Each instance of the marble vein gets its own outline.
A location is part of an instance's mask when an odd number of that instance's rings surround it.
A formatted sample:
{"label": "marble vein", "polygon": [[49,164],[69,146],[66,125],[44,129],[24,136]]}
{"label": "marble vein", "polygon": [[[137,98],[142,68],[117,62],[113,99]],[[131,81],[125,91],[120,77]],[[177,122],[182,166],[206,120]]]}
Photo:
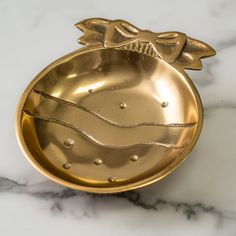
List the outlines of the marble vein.
{"label": "marble vein", "polygon": [[150,210],[158,212],[168,209],[183,214],[188,220],[195,219],[202,214],[208,214],[214,216],[220,222],[226,218],[230,218],[236,221],[236,215],[232,217],[225,214],[213,206],[198,202],[196,203],[171,201],[158,198],[151,203],[147,202],[141,197],[141,193],[137,191],[132,191],[115,194],[95,194],[87,193],[66,188],[62,188],[57,191],[51,191],[43,190],[39,191],[36,186],[32,185],[22,184],[10,179],[4,177],[0,177],[0,192],[8,192],[16,194],[26,194],[30,196],[47,200],[54,200],[50,210],[59,212],[63,211],[60,201],[76,197],[87,196],[92,199],[116,198],[121,199],[127,201],[134,206],[140,207],[145,210]]}
{"label": "marble vein", "polygon": [[218,52],[228,49],[229,49],[236,46],[236,36],[234,36],[228,39],[226,39],[218,43],[216,46]]}

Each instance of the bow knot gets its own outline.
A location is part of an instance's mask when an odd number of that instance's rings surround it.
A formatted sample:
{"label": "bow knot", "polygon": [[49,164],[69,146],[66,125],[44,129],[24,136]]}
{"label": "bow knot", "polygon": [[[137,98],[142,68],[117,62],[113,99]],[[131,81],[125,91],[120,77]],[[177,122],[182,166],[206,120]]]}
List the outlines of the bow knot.
{"label": "bow knot", "polygon": [[118,48],[123,47],[126,45],[134,44],[138,42],[141,48],[133,49],[139,52],[145,49],[142,45],[147,44],[151,45],[152,51],[150,55],[154,55],[162,59],[171,64],[175,64],[181,67],[191,69],[201,69],[202,65],[200,59],[204,57],[213,56],[216,52],[209,45],[192,38],[187,37],[184,33],[178,32],[168,32],[156,33],[146,30],[141,30],[126,21],[120,20],[115,20],[113,21],[100,18],[93,18],[79,22],[76,27],[80,29],[85,33],[84,36],[80,37],[79,42],[87,46],[92,45],[101,45],[106,48]]}

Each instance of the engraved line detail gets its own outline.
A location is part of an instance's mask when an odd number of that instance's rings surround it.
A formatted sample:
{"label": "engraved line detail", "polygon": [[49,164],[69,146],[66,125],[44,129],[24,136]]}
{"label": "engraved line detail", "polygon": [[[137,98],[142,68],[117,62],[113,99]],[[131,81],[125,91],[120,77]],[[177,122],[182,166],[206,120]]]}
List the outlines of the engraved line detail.
{"label": "engraved line detail", "polygon": [[81,105],[58,98],[45,93],[41,91],[35,90],[33,91],[37,93],[44,97],[65,105],[72,106],[80,109],[93,115],[106,122],[118,127],[125,128],[132,128],[140,126],[160,126],[164,127],[181,128],[190,128],[196,125],[196,123],[195,122],[185,123],[171,123],[167,124],[155,122],[144,122],[133,124],[128,125],[126,124],[120,124],[110,120],[91,110]]}
{"label": "engraved line detail", "polygon": [[156,52],[152,43],[144,41],[134,41],[136,42],[131,42],[127,44],[117,47],[115,48],[118,50],[129,50],[145,54],[146,55],[150,56],[156,59],[158,58],[158,54]]}
{"label": "engraved line detail", "polygon": [[189,143],[188,143],[184,145],[179,145],[164,143],[153,141],[140,143],[129,145],[116,146],[112,145],[107,145],[102,143],[97,140],[92,136],[88,134],[80,128],[66,122],[56,119],[48,117],[41,116],[32,112],[28,110],[24,110],[25,113],[30,116],[34,118],[40,119],[45,121],[54,123],[59,124],[72,129],[78,132],[84,137],[88,140],[95,144],[99,146],[102,146],[106,148],[115,149],[122,149],[129,148],[141,145],[144,146],[159,146],[164,148],[177,149],[182,149],[186,147]]}

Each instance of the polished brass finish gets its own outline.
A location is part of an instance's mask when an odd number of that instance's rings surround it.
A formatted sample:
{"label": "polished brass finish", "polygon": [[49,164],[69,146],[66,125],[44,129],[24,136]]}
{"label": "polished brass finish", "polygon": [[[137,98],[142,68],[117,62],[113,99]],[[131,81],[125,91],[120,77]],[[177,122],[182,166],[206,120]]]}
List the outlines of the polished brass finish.
{"label": "polished brass finish", "polygon": [[71,163],[67,162],[68,163],[64,163],[63,166],[66,170],[67,169],[71,168],[72,164],[71,166]]}
{"label": "polished brass finish", "polygon": [[130,159],[133,163],[134,162],[138,161],[139,157],[138,155],[132,155]]}
{"label": "polished brass finish", "polygon": [[168,106],[168,102],[162,102],[161,106],[164,108]]}
{"label": "polished brass finish", "polygon": [[101,165],[103,163],[101,159],[95,159],[94,162],[95,165]]}
{"label": "polished brass finish", "polygon": [[108,179],[108,183],[109,181],[111,183],[116,181],[116,178],[114,177],[109,177]]}
{"label": "polished brass finish", "polygon": [[184,69],[202,69],[201,58],[214,55],[215,51],[205,43],[188,37],[184,33],[176,32],[155,33],[147,30],[141,30],[125,21],[93,18],[81,22],[75,25],[85,33],[79,40],[85,47],[69,54],[54,62],[37,75],[27,88],[22,96],[17,109],[16,126],[17,137],[23,152],[30,162],[42,173],[51,179],[68,187],[85,191],[99,193],[111,193],[125,191],[141,187],[161,179],[175,169],[188,155],[199,137],[203,121],[203,110],[199,95]]}
{"label": "polished brass finish", "polygon": [[121,103],[120,106],[121,109],[126,109],[127,108],[127,104],[123,103]]}
{"label": "polished brass finish", "polygon": [[66,139],[64,142],[64,146],[67,148],[72,148],[74,144],[74,140],[72,139]]}

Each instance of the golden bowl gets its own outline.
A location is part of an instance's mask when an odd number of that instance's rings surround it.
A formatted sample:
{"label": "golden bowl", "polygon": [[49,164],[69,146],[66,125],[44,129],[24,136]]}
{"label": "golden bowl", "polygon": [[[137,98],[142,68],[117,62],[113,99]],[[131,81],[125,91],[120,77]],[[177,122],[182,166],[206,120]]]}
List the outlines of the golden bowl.
{"label": "golden bowl", "polygon": [[119,20],[110,20],[93,18],[80,22],[76,26],[84,31],[85,35],[80,40],[84,47],[61,58],[51,64],[36,76],[26,89],[21,98],[17,109],[16,130],[18,141],[25,155],[35,168],[54,181],[70,188],[97,193],[112,193],[125,191],[138,188],[160,180],[174,170],[187,156],[194,146],[201,132],[203,120],[203,107],[198,93],[192,82],[183,69],[201,69],[200,58],[214,55],[214,50],[206,44],[178,32],[155,33],[145,30],[141,30],[125,21]]}

